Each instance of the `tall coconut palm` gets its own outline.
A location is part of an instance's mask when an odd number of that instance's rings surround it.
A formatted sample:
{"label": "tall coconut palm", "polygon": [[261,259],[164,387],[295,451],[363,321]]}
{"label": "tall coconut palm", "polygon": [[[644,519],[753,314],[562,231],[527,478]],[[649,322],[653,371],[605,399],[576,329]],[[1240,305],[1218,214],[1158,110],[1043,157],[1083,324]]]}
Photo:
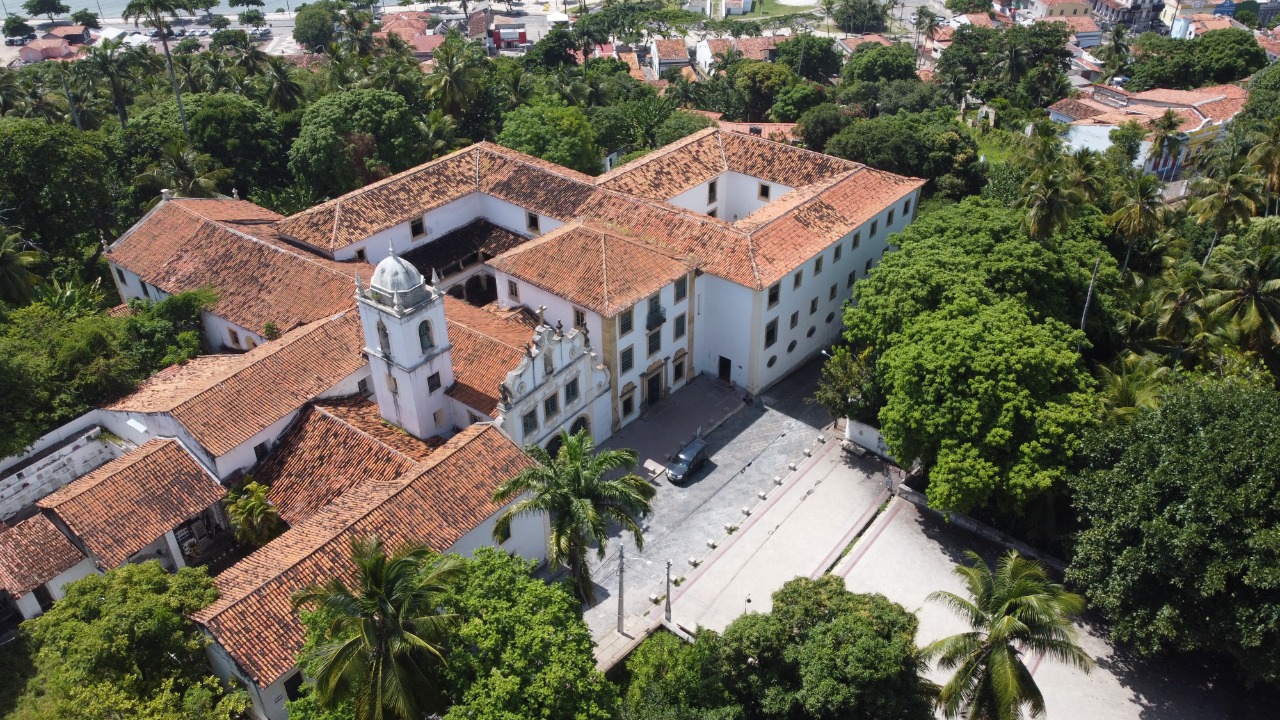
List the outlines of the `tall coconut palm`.
{"label": "tall coconut palm", "polygon": [[1280,248],[1272,237],[1256,243],[1250,242],[1231,247],[1224,247],[1208,271],[1207,282],[1211,288],[1201,302],[1213,321],[1232,325],[1245,348],[1266,355],[1272,355],[1280,344]]}
{"label": "tall coconut palm", "polygon": [[268,486],[251,481],[230,493],[226,509],[238,540],[251,546],[258,547],[265,544],[283,530],[283,523],[276,509],[267,499]]}
{"label": "tall coconut palm", "polygon": [[1079,148],[1065,157],[1066,167],[1066,180],[1070,187],[1078,193],[1082,201],[1097,204],[1102,200],[1106,184],[1104,177],[1102,154],[1090,148]]}
{"label": "tall coconut palm", "polygon": [[177,18],[180,12],[191,10],[190,0],[129,0],[121,16],[126,22],[132,20],[137,27],[140,23],[158,30],[160,40],[166,60],[170,80],[184,133],[189,136],[189,129],[167,36],[170,25],[169,18]]}
{"label": "tall coconut palm", "polygon": [[494,532],[495,538],[509,536],[511,521],[526,514],[549,515],[548,561],[554,566],[566,567],[576,593],[583,602],[594,604],[595,590],[587,555],[591,543],[597,544],[597,557],[603,558],[610,523],[616,523],[633,535],[637,547],[643,548],[643,535],[638,521],[650,512],[655,489],[644,479],[634,474],[608,477],[616,471],[628,469],[635,464],[636,454],[630,450],[596,450],[588,432],[581,431],[573,435],[561,433],[561,446],[554,457],[541,447],[531,446],[525,450],[537,463],[505,483],[493,496],[495,503],[506,503],[519,497],[498,519]]}
{"label": "tall coconut palm", "polygon": [[140,53],[124,45],[122,40],[104,40],[91,47],[78,65],[85,67],[94,76],[106,82],[111,96],[113,105],[122,128],[128,126],[128,106],[132,99],[132,92],[136,82],[134,73],[142,65]]}
{"label": "tall coconut palm", "polygon": [[1112,203],[1117,209],[1109,218],[1115,230],[1126,242],[1126,252],[1122,272],[1127,271],[1134,246],[1139,240],[1151,236],[1161,228],[1167,207],[1164,201],[1162,183],[1153,174],[1139,173],[1126,180],[1122,187],[1113,192]]}
{"label": "tall coconut palm", "polygon": [[917,12],[916,19],[913,26],[916,34],[916,44],[918,49],[923,42],[933,36],[941,26],[941,19],[935,12],[927,7],[921,7]]}
{"label": "tall coconut palm", "polygon": [[1065,174],[1059,166],[1050,166],[1033,173],[1024,184],[1022,206],[1026,211],[1024,218],[1024,224],[1031,236],[1039,240],[1045,240],[1058,230],[1066,225],[1082,201],[1079,191],[1071,187]]}
{"label": "tall coconut palm", "polygon": [[1271,199],[1276,198],[1277,203],[1280,203],[1280,117],[1277,117],[1249,134],[1249,139],[1253,146],[1247,156],[1250,164],[1265,178],[1266,202],[1264,212],[1268,217],[1271,213],[1272,205]]}
{"label": "tall coconut palm", "polygon": [[1208,314],[1202,302],[1208,290],[1207,274],[1203,267],[1192,259],[1168,267],[1152,282],[1147,299],[1143,302],[1141,314],[1145,318],[1151,333],[1172,346],[1176,360],[1180,360],[1182,351],[1205,327]]}
{"label": "tall coconut palm", "polygon": [[444,663],[443,644],[456,616],[440,612],[441,598],[459,578],[464,568],[458,556],[437,556],[421,545],[405,545],[389,555],[382,541],[376,538],[352,539],[352,560],[355,567],[353,587],[336,578],[304,589],[293,596],[294,606],[316,610],[326,623],[324,640],[302,658],[314,681],[315,696],[321,708],[332,708],[349,701],[358,720],[421,720],[427,713],[441,709],[442,695],[435,679],[435,668]]}
{"label": "tall coconut palm", "polygon": [[1164,113],[1153,121],[1151,125],[1151,132],[1152,142],[1150,151],[1153,167],[1157,168],[1162,180],[1167,180],[1177,167],[1179,155],[1183,145],[1183,136],[1179,128],[1182,121],[1181,117],[1172,109],[1167,109]]}
{"label": "tall coconut palm", "polygon": [[997,64],[1000,80],[1015,85],[1025,75],[1029,68],[1029,59],[1026,48],[1020,43],[1009,42],[998,56]]}
{"label": "tall coconut palm", "polygon": [[1264,181],[1248,167],[1225,168],[1223,174],[1207,175],[1197,179],[1192,185],[1193,193],[1199,198],[1191,204],[1190,209],[1200,223],[1209,223],[1214,227],[1215,233],[1203,263],[1207,265],[1218,240],[1230,229],[1238,223],[1246,222],[1264,201],[1262,193]]}
{"label": "tall coconut palm", "polygon": [[181,141],[166,144],[158,161],[134,179],[135,183],[156,185],[171,190],[176,197],[219,197],[217,190],[218,183],[230,177],[231,172],[224,168],[214,168],[209,154],[201,154]]}
{"label": "tall coconut palm", "polygon": [[954,569],[966,585],[968,598],[946,591],[933,592],[928,598],[946,606],[969,623],[971,630],[933,642],[921,652],[925,658],[937,658],[939,669],[956,671],[941,689],[937,702],[945,717],[973,720],[1017,720],[1026,706],[1033,717],[1045,714],[1045,702],[1024,660],[1025,655],[1042,655],[1088,671],[1094,662],[1077,644],[1077,633],[1069,618],[1084,611],[1084,598],[1051,581],[1042,565],[1010,550],[993,570],[974,552],[967,553],[971,564]]}
{"label": "tall coconut palm", "polygon": [[429,93],[439,101],[442,109],[456,119],[466,110],[479,91],[483,70],[476,62],[466,44],[456,38],[451,38],[438,48],[434,56],[435,66],[428,78]]}
{"label": "tall coconut palm", "polygon": [[1094,52],[1095,56],[1104,62],[1104,72],[1103,80],[1108,82],[1123,73],[1129,65],[1131,57],[1128,32],[1128,28],[1121,23],[1113,26],[1102,46]]}
{"label": "tall coconut palm", "polygon": [[15,305],[26,302],[33,297],[33,292],[42,279],[30,270],[41,260],[41,254],[33,249],[27,249],[20,235],[16,234],[7,234],[0,242],[0,300]]}
{"label": "tall coconut palm", "polygon": [[830,33],[831,29],[831,24],[837,5],[837,0],[820,0],[820,6],[827,25],[827,32]]}
{"label": "tall coconut palm", "polygon": [[1161,364],[1159,355],[1145,355],[1126,358],[1116,363],[1114,369],[1102,365],[1098,373],[1100,388],[1099,394],[1104,418],[1110,422],[1127,424],[1141,412],[1157,409],[1160,405],[1162,388],[1166,387],[1165,377],[1171,373],[1169,367]]}
{"label": "tall coconut palm", "polygon": [[288,62],[277,56],[268,56],[259,80],[263,100],[268,107],[278,112],[287,113],[296,109],[301,103],[304,96],[303,88],[294,77],[292,67]]}

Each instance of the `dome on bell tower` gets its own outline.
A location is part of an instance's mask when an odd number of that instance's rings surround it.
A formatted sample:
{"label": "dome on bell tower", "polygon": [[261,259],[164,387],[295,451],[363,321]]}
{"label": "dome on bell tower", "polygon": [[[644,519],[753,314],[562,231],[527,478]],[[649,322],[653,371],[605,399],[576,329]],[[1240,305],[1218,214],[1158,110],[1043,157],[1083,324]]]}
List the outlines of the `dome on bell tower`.
{"label": "dome on bell tower", "polygon": [[396,254],[393,248],[388,256],[378,263],[369,285],[368,296],[372,299],[385,305],[396,307],[412,307],[431,298],[433,294],[421,273],[409,262]]}

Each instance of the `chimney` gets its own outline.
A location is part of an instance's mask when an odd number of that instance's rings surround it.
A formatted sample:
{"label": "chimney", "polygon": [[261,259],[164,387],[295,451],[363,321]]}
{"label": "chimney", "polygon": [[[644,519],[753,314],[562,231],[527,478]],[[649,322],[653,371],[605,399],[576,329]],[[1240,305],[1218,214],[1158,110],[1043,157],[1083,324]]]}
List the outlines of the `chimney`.
{"label": "chimney", "polygon": [[163,201],[168,201],[173,199],[173,194],[171,190],[167,188],[161,190],[161,196]]}

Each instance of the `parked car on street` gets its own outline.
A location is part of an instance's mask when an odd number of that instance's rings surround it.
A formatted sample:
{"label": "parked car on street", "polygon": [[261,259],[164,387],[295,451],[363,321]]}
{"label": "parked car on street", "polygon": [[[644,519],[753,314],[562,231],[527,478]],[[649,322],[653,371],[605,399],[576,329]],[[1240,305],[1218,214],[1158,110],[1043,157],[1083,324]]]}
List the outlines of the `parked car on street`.
{"label": "parked car on street", "polygon": [[706,441],[701,438],[696,438],[684,446],[677,454],[673,460],[667,467],[668,478],[675,484],[680,484],[684,482],[707,461],[709,454]]}

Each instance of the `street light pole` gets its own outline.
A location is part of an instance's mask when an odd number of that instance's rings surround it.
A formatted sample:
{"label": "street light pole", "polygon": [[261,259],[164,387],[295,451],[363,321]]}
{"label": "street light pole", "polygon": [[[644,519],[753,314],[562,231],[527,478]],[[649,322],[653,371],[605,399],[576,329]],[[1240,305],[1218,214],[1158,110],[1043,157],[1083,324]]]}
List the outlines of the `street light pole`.
{"label": "street light pole", "polygon": [[623,600],[624,584],[624,556],[625,542],[620,539],[619,547],[618,595],[617,630],[619,634],[623,634],[624,624],[624,604]]}
{"label": "street light pole", "polygon": [[672,564],[672,560],[666,560],[666,584],[665,607],[665,618],[669,623],[672,619],[671,596],[671,577],[670,573]]}

